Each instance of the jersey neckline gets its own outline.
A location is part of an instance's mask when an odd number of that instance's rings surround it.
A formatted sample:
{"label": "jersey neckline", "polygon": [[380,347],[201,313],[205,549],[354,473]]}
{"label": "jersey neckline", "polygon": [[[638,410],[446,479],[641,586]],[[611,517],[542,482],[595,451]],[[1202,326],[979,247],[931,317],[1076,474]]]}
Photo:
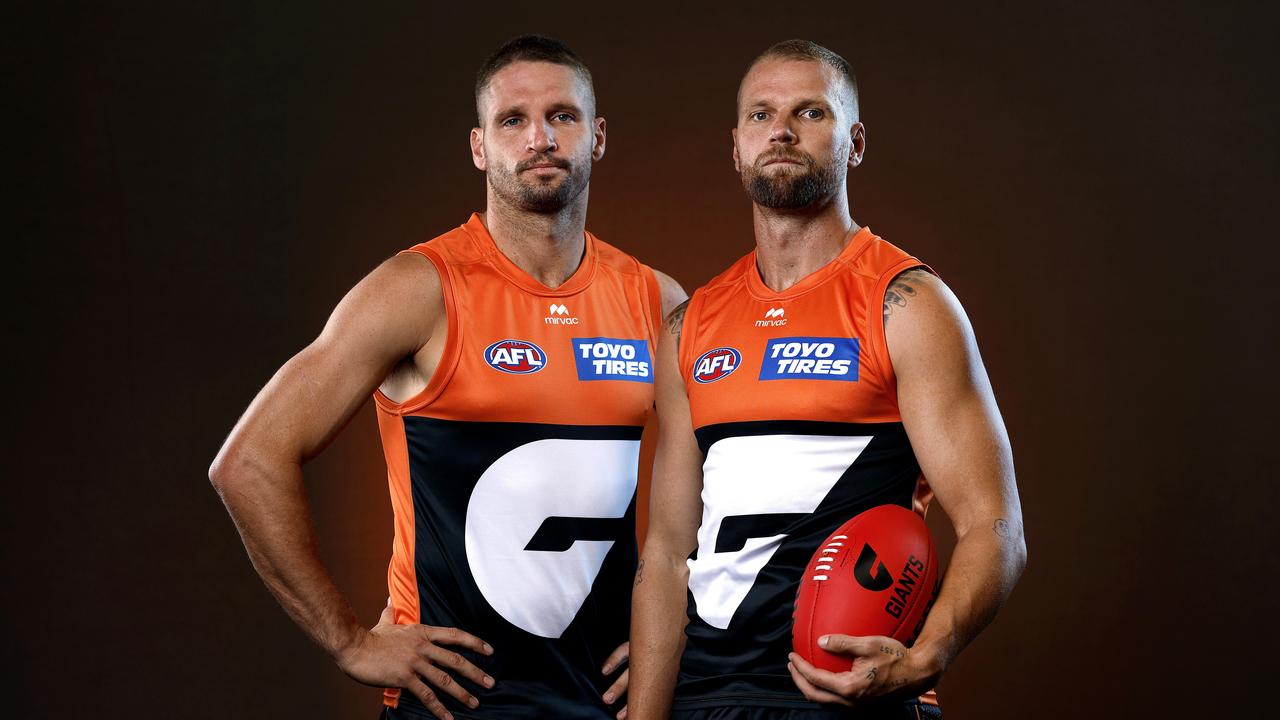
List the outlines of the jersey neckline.
{"label": "jersey neckline", "polygon": [[836,274],[844,264],[854,259],[875,237],[868,226],[862,226],[851,238],[838,255],[827,263],[783,291],[774,291],[763,282],[757,263],[758,246],[748,255],[744,272],[749,293],[755,298],[761,300],[784,300],[793,298],[814,289]]}
{"label": "jersey neckline", "polygon": [[590,282],[594,275],[597,262],[596,238],[589,232],[584,232],[585,244],[583,257],[577,269],[566,281],[556,288],[549,288],[530,275],[508,258],[496,244],[487,228],[481,220],[479,213],[473,213],[461,228],[469,235],[485,255],[492,258],[493,265],[511,282],[525,291],[539,296],[556,297],[571,295],[582,291]]}

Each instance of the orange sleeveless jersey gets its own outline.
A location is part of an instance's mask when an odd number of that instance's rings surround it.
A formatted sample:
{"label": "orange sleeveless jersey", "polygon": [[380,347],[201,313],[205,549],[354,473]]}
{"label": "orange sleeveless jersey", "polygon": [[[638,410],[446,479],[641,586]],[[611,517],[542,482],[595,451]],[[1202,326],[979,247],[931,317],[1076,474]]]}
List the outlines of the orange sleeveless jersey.
{"label": "orange sleeveless jersey", "polygon": [[[492,691],[460,680],[479,700],[483,717],[611,718],[599,695],[608,687],[599,669],[608,654],[628,637],[631,580],[636,564],[635,499],[639,438],[653,399],[654,331],[661,319],[660,293],[652,270],[588,233],[582,264],[571,278],[553,291],[523,272],[499,251],[477,214],[463,226],[409,250],[430,259],[442,280],[449,336],[437,369],[422,393],[400,404],[375,394],[396,528],[388,581],[396,622],[458,627],[488,641],[496,650],[491,658],[460,651],[498,681]],[[386,704],[419,705],[410,694],[389,690]],[[469,711],[442,692],[438,695],[456,717],[470,717]]]}
{"label": "orange sleeveless jersey", "polygon": [[690,560],[687,637],[676,693],[677,706],[685,708],[763,704],[782,707],[817,708],[802,697],[786,669],[794,598],[805,566],[820,542],[850,517],[879,504],[897,504],[923,512],[929,496],[898,412],[895,377],[885,342],[882,301],[888,284],[899,274],[922,263],[862,227],[834,260],[783,292],[772,292],[760,279],[754,251],[694,293],[684,316],[678,362],[686,386],[695,433],[703,454],[703,515],[696,553]]}

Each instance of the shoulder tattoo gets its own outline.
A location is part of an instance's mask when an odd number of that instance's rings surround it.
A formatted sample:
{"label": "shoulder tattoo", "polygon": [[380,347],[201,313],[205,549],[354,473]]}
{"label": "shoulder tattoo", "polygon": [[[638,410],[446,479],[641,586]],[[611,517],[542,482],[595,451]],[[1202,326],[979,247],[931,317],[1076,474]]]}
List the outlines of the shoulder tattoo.
{"label": "shoulder tattoo", "polygon": [[905,307],[909,299],[917,295],[917,289],[924,277],[930,275],[927,271],[918,268],[905,271],[894,278],[886,290],[883,300],[883,320],[886,326],[896,307]]}
{"label": "shoulder tattoo", "polygon": [[675,338],[677,352],[679,349],[679,342],[682,330],[683,320],[690,300],[686,300],[671,311],[665,321],[668,330]]}

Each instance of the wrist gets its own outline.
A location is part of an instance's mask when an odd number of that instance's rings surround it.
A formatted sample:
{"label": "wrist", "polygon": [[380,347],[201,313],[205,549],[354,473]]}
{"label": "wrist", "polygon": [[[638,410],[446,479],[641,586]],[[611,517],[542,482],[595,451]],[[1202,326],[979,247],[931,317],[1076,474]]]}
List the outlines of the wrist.
{"label": "wrist", "polygon": [[368,635],[369,631],[361,626],[357,625],[350,628],[330,649],[330,655],[339,667],[345,669],[351,664],[353,659],[358,653]]}
{"label": "wrist", "polygon": [[946,670],[950,661],[950,654],[938,643],[918,642],[909,650],[908,659],[918,677],[931,679],[935,682]]}

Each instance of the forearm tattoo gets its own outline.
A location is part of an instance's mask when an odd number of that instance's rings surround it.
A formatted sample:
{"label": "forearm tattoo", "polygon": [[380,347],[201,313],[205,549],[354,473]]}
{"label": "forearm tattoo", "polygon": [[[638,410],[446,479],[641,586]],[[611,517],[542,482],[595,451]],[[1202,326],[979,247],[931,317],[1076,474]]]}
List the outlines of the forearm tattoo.
{"label": "forearm tattoo", "polygon": [[642,583],[643,579],[643,574],[645,561],[641,559],[638,564],[633,587],[638,587]]}
{"label": "forearm tattoo", "polygon": [[902,651],[891,646],[883,646],[880,648],[880,652],[900,658],[905,657],[905,653]]}

